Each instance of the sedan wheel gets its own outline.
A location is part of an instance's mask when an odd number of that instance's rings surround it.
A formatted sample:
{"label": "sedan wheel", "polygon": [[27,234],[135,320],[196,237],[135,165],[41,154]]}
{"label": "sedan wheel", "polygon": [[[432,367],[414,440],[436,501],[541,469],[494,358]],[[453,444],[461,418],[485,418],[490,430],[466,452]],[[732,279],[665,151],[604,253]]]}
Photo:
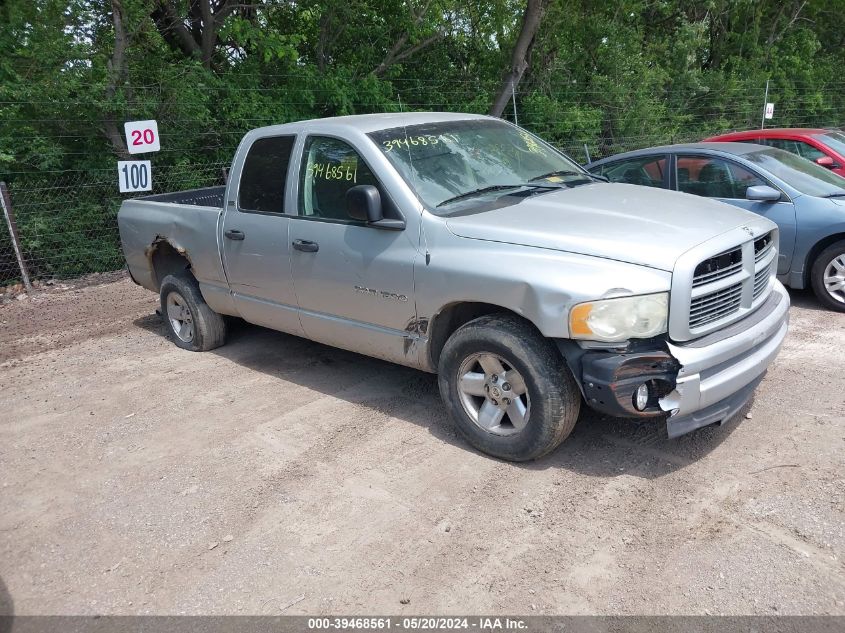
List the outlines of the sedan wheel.
{"label": "sedan wheel", "polygon": [[845,304],[845,254],[841,254],[833,258],[827,265],[824,272],[824,283],[827,293],[835,300]]}
{"label": "sedan wheel", "polygon": [[816,256],[810,271],[810,279],[813,290],[820,302],[829,309],[845,313],[845,239],[829,246]]}

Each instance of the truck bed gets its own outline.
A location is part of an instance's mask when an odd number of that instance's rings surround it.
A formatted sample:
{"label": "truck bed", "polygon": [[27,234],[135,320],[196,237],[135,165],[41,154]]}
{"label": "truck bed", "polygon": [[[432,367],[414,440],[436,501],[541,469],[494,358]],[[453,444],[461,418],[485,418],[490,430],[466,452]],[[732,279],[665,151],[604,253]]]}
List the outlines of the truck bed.
{"label": "truck bed", "polygon": [[118,214],[118,223],[122,246],[129,270],[134,280],[144,287],[157,292],[159,281],[153,269],[153,255],[165,243],[189,259],[192,271],[203,291],[210,287],[229,292],[218,248],[218,222],[223,210],[225,187],[217,186],[172,193],[161,194],[125,200]]}

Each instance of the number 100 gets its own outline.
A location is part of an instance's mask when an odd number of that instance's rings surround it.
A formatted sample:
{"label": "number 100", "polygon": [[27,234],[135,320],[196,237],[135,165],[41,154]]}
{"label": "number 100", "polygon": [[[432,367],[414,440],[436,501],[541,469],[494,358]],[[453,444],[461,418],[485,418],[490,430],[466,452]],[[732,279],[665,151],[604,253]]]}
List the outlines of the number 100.
{"label": "number 100", "polygon": [[126,190],[146,190],[149,186],[149,175],[146,164],[142,163],[134,163],[130,165],[124,165],[121,170],[123,177],[123,188]]}

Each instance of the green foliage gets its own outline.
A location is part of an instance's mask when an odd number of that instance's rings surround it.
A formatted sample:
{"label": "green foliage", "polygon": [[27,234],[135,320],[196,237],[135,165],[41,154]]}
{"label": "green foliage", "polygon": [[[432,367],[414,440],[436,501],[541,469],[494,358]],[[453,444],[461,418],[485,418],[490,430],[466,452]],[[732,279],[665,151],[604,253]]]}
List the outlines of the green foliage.
{"label": "green foliage", "polygon": [[[118,266],[121,260],[114,222],[117,206],[115,159],[123,157],[122,122],[154,117],[159,123],[163,151],[152,156],[156,191],[217,183],[243,133],[254,127],[308,118],[381,111],[428,110],[487,111],[510,61],[511,48],[519,32],[524,4],[511,0],[457,2],[453,0],[325,0],[236,2],[216,23],[210,57],[183,49],[156,17],[156,8],[168,3],[201,49],[203,25],[188,20],[188,3],[180,0],[7,0],[0,5],[0,178],[9,182],[27,256],[37,274],[63,276]],[[767,79],[778,125],[842,125],[845,121],[845,30],[845,0],[622,0],[602,4],[591,0],[550,0],[516,95],[518,121],[581,159],[586,145],[592,156],[664,142],[694,140],[722,131],[759,125]],[[6,233],[0,236],[0,281],[15,275],[4,253]],[[220,8],[228,3],[216,0],[210,6]],[[115,29],[115,9],[122,29]],[[504,115],[513,119],[512,103]]]}

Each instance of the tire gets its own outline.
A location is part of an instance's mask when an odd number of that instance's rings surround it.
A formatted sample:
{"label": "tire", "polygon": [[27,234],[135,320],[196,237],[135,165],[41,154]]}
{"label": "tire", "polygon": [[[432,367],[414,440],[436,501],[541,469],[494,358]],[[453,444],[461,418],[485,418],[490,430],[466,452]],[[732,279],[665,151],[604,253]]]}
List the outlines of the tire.
{"label": "tire", "polygon": [[[575,381],[552,342],[542,336],[532,324],[516,316],[505,314],[494,314],[475,319],[456,330],[447,341],[441,353],[438,365],[438,380],[441,396],[459,433],[477,449],[490,455],[511,461],[526,461],[538,458],[552,451],[571,433],[579,414],[581,395]],[[504,369],[503,376],[493,375],[500,369]]]}
{"label": "tire", "polygon": [[[188,272],[166,276],[162,282],[160,291],[161,303],[161,312],[168,330],[169,336],[178,347],[191,351],[208,351],[224,344],[226,335],[226,324],[223,316],[213,311],[203,299],[196,279]],[[176,327],[180,322],[184,327]]]}
{"label": "tire", "polygon": [[[811,269],[811,284],[815,294],[821,303],[829,309],[845,313],[845,239],[831,245],[821,252],[816,258]],[[825,277],[837,279],[832,287],[825,283]]]}

